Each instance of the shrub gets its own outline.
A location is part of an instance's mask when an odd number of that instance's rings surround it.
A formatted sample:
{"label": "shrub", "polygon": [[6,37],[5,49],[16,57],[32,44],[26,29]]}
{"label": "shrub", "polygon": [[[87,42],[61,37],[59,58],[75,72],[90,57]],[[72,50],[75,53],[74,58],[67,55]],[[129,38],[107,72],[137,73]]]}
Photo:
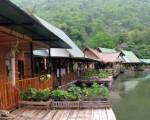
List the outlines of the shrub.
{"label": "shrub", "polygon": [[71,93],[68,92],[66,96],[66,100],[71,101],[79,100],[78,96],[77,96],[70,92]]}
{"label": "shrub", "polygon": [[64,90],[56,89],[57,90],[53,90],[50,94],[50,97],[56,101],[63,101],[67,99],[68,92]]}
{"label": "shrub", "polygon": [[101,78],[106,78],[112,75],[111,71],[102,71],[97,75]]}
{"label": "shrub", "polygon": [[100,97],[101,89],[100,90],[101,86],[100,85],[95,82],[94,82],[91,87],[87,87],[89,88],[85,87],[83,90],[83,94],[85,98],[86,96],[86,99],[94,99],[98,97]]}
{"label": "shrub", "polygon": [[36,95],[32,98],[36,101],[45,101],[49,100],[50,94],[50,90],[48,89],[43,89],[45,90],[40,90],[36,92]]}
{"label": "shrub", "polygon": [[69,90],[67,90],[70,97],[73,98],[75,99],[73,100],[77,99],[76,100],[80,98],[81,96],[82,91],[81,88],[76,86],[77,85],[72,85],[72,86],[67,89]]}
{"label": "shrub", "polygon": [[22,100],[32,100],[36,94],[37,90],[33,88],[30,86],[26,91],[22,92],[21,92],[20,96]]}
{"label": "shrub", "polygon": [[29,100],[39,101],[43,101],[48,100],[50,95],[49,96],[50,90],[48,89],[40,90],[34,89],[36,88],[29,87],[28,89],[20,94],[22,100],[27,100],[31,101]]}
{"label": "shrub", "polygon": [[98,83],[94,82],[92,85],[91,89],[92,91],[91,92],[93,93],[90,93],[94,96],[99,96],[101,92],[101,87]]}
{"label": "shrub", "polygon": [[85,99],[89,99],[87,100],[92,99],[92,100],[99,99],[106,99],[108,97],[109,93],[109,92],[108,88],[102,85],[100,85],[95,82],[94,82],[91,87],[86,88],[88,87],[86,87],[84,88],[82,92],[83,92],[84,98]]}
{"label": "shrub", "polygon": [[72,85],[72,86],[67,89],[68,90],[64,90],[58,89],[54,90],[50,93],[50,97],[56,101],[62,101],[67,100],[71,101],[78,100],[80,98],[82,90],[81,92],[81,88],[74,85]]}
{"label": "shrub", "polygon": [[101,78],[106,78],[111,75],[112,75],[112,71],[101,71],[91,70],[89,71],[85,71],[81,74],[84,76],[89,77],[93,76],[97,76]]}
{"label": "shrub", "polygon": [[109,89],[103,85],[101,85],[101,95],[103,99],[107,99],[109,95]]}

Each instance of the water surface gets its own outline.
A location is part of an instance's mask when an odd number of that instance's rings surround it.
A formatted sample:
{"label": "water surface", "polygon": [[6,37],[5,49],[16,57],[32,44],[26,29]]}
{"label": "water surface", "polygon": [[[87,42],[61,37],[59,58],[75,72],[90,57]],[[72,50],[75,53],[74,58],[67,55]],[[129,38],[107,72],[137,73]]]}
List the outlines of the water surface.
{"label": "water surface", "polygon": [[117,120],[150,120],[150,72],[129,72],[119,76],[114,85],[114,91],[111,96],[113,100],[113,109],[117,118]]}

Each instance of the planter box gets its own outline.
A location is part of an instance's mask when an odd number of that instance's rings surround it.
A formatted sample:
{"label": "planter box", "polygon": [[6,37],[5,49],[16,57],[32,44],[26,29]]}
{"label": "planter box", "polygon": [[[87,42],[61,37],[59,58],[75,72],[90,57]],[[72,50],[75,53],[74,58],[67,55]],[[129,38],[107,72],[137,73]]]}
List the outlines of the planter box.
{"label": "planter box", "polygon": [[43,108],[43,107],[49,109],[52,102],[52,100],[48,100],[50,101],[19,101],[19,106],[25,105],[32,106],[39,106]]}
{"label": "planter box", "polygon": [[80,106],[80,101],[52,101],[51,107],[54,109],[69,109],[78,108],[79,110]]}
{"label": "planter box", "polygon": [[108,100],[104,101],[81,101],[80,108],[110,108],[111,106],[111,102]]}
{"label": "planter box", "polygon": [[111,102],[108,100],[104,101],[52,101],[51,108],[56,109],[76,109],[74,108],[78,109],[93,108],[93,109],[104,108],[111,108]]}
{"label": "planter box", "polygon": [[37,106],[42,108],[46,108],[48,110],[49,108],[56,109],[84,109],[89,108],[87,109],[91,108],[95,109],[102,108],[111,108],[111,102],[109,100],[103,101],[99,100],[101,101],[53,101],[51,100],[46,102],[40,101],[41,102],[29,101],[19,101],[19,106],[25,105],[32,106]]}

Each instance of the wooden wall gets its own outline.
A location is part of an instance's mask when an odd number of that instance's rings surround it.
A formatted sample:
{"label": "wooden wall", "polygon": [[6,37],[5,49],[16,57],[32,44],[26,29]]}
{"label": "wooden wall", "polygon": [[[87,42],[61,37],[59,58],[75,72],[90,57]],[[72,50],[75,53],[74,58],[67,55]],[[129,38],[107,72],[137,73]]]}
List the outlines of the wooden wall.
{"label": "wooden wall", "polygon": [[[20,60],[24,62],[24,74],[25,78],[30,77],[31,77],[31,61],[30,54],[24,54],[24,59],[17,58],[17,55],[16,58],[16,79],[19,79],[18,66],[18,60]],[[1,52],[0,53],[0,77],[3,76],[5,76],[7,79],[8,75],[7,77],[6,63],[6,60],[9,60],[10,62],[10,58],[8,58],[7,59],[6,54],[9,54],[9,52],[5,51],[5,49],[0,48],[0,51],[3,51]]]}

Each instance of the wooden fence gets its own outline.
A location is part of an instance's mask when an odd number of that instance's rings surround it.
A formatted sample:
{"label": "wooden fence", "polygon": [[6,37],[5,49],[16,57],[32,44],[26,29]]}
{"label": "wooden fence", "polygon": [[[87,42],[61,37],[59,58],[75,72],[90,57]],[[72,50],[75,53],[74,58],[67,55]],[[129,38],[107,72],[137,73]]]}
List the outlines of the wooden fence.
{"label": "wooden fence", "polygon": [[10,109],[17,106],[19,101],[19,94],[20,92],[25,90],[31,86],[37,89],[43,89],[48,88],[52,89],[53,79],[42,82],[40,82],[38,77],[34,77],[36,78],[31,78],[20,80],[19,79],[16,83],[16,86],[14,86],[16,87],[12,86],[11,82],[7,82],[3,83],[0,84],[0,109]]}

